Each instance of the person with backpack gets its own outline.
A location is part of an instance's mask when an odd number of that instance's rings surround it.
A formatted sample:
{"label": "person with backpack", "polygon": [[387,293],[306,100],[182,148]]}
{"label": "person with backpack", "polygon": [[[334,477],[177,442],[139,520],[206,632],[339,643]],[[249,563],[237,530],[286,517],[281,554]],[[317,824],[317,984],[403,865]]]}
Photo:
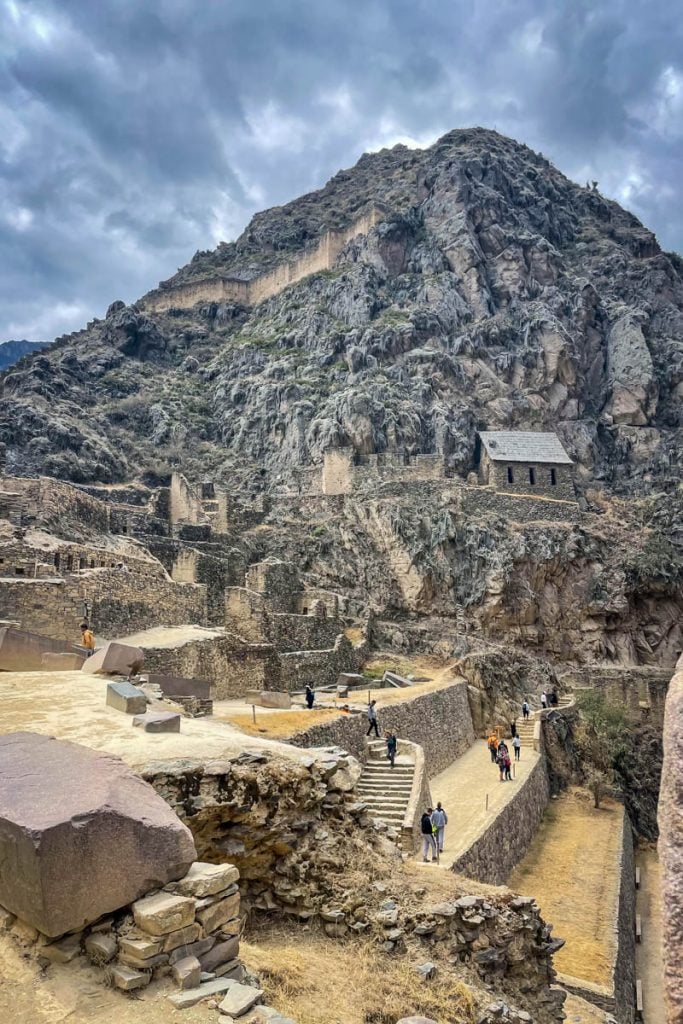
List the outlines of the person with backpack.
{"label": "person with backpack", "polygon": [[522,705],[522,709],[523,719],[526,721],[530,718],[530,707],[528,701],[526,698]]}
{"label": "person with backpack", "polygon": [[504,760],[504,777],[505,781],[512,781],[511,766],[511,760],[510,755],[506,748]]}
{"label": "person with backpack", "polygon": [[373,698],[368,706],[367,715],[369,724],[366,736],[369,736],[374,728],[375,736],[379,738],[378,722],[376,708],[376,702]]}
{"label": "person with backpack", "polygon": [[512,744],[514,751],[515,762],[520,760],[521,744],[521,740],[519,735],[515,735],[512,741]]}
{"label": "person with backpack", "polygon": [[387,750],[387,754],[392,770],[394,767],[395,759],[397,751],[397,738],[394,733],[389,733],[386,740]]}
{"label": "person with backpack", "polygon": [[497,751],[498,743],[496,735],[492,733],[488,738],[487,743],[492,763],[496,763]]}
{"label": "person with backpack", "polygon": [[434,835],[432,817],[433,810],[430,806],[421,816],[422,852],[422,856],[423,862],[428,863],[429,859],[428,855],[431,850],[432,861],[436,860],[437,854],[437,848]]}
{"label": "person with backpack", "polygon": [[441,802],[438,802],[436,808],[432,813],[431,819],[433,825],[436,830],[436,840],[438,852],[443,854],[444,846],[445,827],[449,821],[446,813],[442,806]]}

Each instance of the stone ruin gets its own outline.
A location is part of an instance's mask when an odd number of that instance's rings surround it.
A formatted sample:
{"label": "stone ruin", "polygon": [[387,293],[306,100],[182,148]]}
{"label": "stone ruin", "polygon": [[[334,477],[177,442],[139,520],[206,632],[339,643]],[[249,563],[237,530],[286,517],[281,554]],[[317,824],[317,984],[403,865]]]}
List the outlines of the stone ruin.
{"label": "stone ruin", "polygon": [[[115,987],[129,991],[147,986],[154,977],[170,975],[180,992],[169,999],[175,1007],[189,1006],[210,994],[242,996],[244,973],[238,959],[241,926],[237,868],[229,864],[199,864],[192,834],[155,790],[131,771],[117,758],[70,743],[31,733],[13,733],[0,738],[0,920],[4,929],[47,961],[65,964],[80,955],[88,957]],[[261,993],[252,989],[254,1003]]]}

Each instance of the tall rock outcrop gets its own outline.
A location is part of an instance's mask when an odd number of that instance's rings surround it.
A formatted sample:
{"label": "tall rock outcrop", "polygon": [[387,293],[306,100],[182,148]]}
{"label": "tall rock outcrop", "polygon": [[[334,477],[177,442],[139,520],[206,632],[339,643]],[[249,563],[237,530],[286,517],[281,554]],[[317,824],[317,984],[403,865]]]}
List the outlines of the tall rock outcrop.
{"label": "tall rock outcrop", "polygon": [[1,382],[0,441],[7,445],[9,469],[82,481],[112,481],[158,474],[179,463],[191,477],[210,475],[254,488],[290,480],[293,468],[316,464],[331,445],[351,445],[364,454],[399,446],[414,452],[444,451],[454,472],[465,474],[475,463],[476,428],[556,429],[578,465],[580,482],[597,479],[628,493],[671,482],[680,445],[680,404],[683,376],[683,279],[681,258],[661,252],[653,235],[618,205],[568,180],[539,154],[492,131],[469,129],[451,132],[427,150],[412,151],[403,146],[363,156],[354,168],[340,172],[321,190],[256,216],[237,241],[195,255],[188,265],[133,307],[113,302],[105,317],[7,372]]}

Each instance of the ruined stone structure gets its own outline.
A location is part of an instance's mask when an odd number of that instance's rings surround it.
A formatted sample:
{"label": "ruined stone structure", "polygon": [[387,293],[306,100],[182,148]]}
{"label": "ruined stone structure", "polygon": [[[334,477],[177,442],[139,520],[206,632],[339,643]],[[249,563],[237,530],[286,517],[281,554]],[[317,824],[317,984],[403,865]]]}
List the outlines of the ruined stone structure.
{"label": "ruined stone structure", "polygon": [[183,282],[167,281],[143,297],[139,304],[143,309],[156,312],[177,308],[188,308],[200,302],[233,302],[245,306],[253,306],[277,294],[289,286],[312,274],[332,269],[345,246],[353,239],[368,232],[384,218],[380,208],[372,206],[368,212],[355,220],[346,228],[326,231],[319,240],[294,259],[278,264],[250,277],[220,277],[198,278]]}
{"label": "ruined stone structure", "polygon": [[480,483],[490,485],[497,491],[575,501],[571,472],[572,462],[555,433],[511,431],[480,431],[479,436],[482,445],[479,470]]}

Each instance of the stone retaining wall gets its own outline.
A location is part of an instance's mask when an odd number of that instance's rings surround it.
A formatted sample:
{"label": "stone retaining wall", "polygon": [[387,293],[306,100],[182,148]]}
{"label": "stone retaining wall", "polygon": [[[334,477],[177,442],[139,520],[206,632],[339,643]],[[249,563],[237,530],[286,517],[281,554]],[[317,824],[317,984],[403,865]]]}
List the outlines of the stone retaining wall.
{"label": "stone retaining wall", "polygon": [[211,681],[211,699],[221,700],[244,696],[251,689],[280,689],[280,663],[275,649],[269,644],[257,644],[245,643],[233,635],[202,640],[195,640],[173,647],[145,648],[145,672],[204,679]]}
{"label": "stone retaining wall", "polygon": [[497,885],[504,884],[510,873],[523,857],[540,824],[549,796],[549,783],[545,758],[541,756],[514,796],[501,810],[468,849],[452,866],[451,870],[482,882]]}
{"label": "stone retaining wall", "polygon": [[660,834],[658,847],[662,870],[662,888],[664,979],[669,1021],[683,1021],[683,973],[681,969],[681,940],[683,936],[683,774],[680,769],[681,745],[681,734],[683,730],[683,656],[679,659],[669,687],[664,725],[664,759],[658,816]]}
{"label": "stone retaining wall", "polygon": [[[423,747],[427,771],[431,778],[443,770],[471,746],[475,738],[469,707],[466,682],[458,681],[451,686],[410,698],[408,690],[404,702],[380,707],[378,714],[380,728],[383,733],[392,731],[400,738],[409,740]],[[298,746],[309,747],[335,745],[347,750],[362,759],[365,755],[365,737],[367,722],[364,715],[349,715],[311,728],[292,737],[290,742]]]}
{"label": "stone retaining wall", "polygon": [[[284,652],[279,654],[282,687],[290,692],[303,690],[309,682],[315,688],[333,685],[341,672],[357,672],[367,654],[367,646],[354,647],[344,634],[339,634],[333,648],[318,650],[305,650]],[[278,689],[272,684],[262,688]]]}
{"label": "stone retaining wall", "polygon": [[461,509],[467,516],[476,516],[484,512],[492,512],[508,520],[518,522],[532,522],[540,520],[576,523],[580,521],[581,513],[577,504],[569,501],[546,499],[535,496],[526,497],[498,492],[483,486],[463,488],[461,495]]}

